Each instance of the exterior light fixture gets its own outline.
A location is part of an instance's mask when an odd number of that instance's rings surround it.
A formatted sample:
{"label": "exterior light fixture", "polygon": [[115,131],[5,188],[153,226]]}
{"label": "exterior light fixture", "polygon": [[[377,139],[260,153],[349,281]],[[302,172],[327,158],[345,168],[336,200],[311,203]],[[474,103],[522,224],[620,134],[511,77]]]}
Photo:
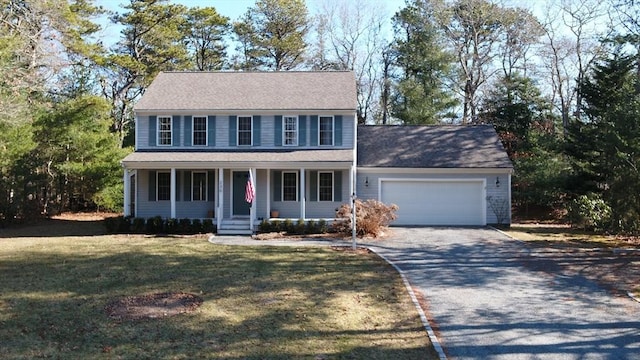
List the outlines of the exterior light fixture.
{"label": "exterior light fixture", "polygon": [[365,187],[368,187],[369,186],[369,182],[368,177],[369,176],[365,177]]}
{"label": "exterior light fixture", "polygon": [[500,181],[499,177],[496,177],[496,179],[495,184],[497,188],[500,187]]}

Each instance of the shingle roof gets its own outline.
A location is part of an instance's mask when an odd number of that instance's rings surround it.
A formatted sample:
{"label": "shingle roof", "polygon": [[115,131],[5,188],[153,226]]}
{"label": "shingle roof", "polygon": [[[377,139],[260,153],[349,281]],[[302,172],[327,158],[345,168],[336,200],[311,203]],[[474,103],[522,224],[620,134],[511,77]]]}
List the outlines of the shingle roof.
{"label": "shingle roof", "polygon": [[423,168],[509,168],[513,167],[492,125],[449,126],[358,126],[357,161],[359,167]]}
{"label": "shingle roof", "polygon": [[342,71],[325,71],[323,72],[163,72],[158,75],[135,106],[134,110],[287,110],[344,110],[355,111],[357,104],[355,82],[355,78],[352,72]]}
{"label": "shingle roof", "polygon": [[353,151],[349,149],[331,150],[324,150],[269,151],[202,151],[198,152],[188,151],[167,151],[163,152],[151,151],[139,151],[132,153],[125,157],[122,161],[123,165],[139,168],[142,163],[145,166],[156,166],[160,163],[166,164],[170,163],[174,165],[189,163],[189,166],[199,163],[209,166],[215,163],[233,164],[237,165],[241,163],[251,163],[271,166],[275,163],[282,163],[286,162],[295,163],[313,162],[314,164],[321,163],[351,163],[353,160]]}

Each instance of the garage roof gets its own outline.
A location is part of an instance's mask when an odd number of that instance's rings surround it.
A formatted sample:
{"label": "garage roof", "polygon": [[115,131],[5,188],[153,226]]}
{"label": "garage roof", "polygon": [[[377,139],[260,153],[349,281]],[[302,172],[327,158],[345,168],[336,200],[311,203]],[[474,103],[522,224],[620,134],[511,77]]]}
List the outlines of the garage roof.
{"label": "garage roof", "polygon": [[485,125],[409,126],[384,125],[370,126],[358,126],[357,161],[359,167],[419,168],[512,168],[513,166],[502,145],[492,125]]}
{"label": "garage roof", "polygon": [[287,71],[285,72],[160,72],[134,107],[134,111],[187,110],[217,110],[222,111],[255,110],[342,110],[355,111],[357,104],[354,72],[346,71]]}

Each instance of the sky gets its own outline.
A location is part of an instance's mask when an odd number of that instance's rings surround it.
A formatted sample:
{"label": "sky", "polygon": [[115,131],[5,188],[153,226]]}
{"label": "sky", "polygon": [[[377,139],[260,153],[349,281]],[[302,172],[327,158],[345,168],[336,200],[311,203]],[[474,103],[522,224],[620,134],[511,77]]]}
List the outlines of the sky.
{"label": "sky", "polygon": [[[170,3],[181,4],[190,7],[215,7],[218,13],[229,18],[233,21],[237,20],[240,16],[246,13],[247,9],[255,4],[256,0],[171,0]],[[112,24],[105,18],[98,21],[103,28],[102,36],[105,43],[110,44],[116,41],[119,35],[120,30],[116,25]],[[405,0],[366,0],[369,1],[375,1],[383,5],[388,13],[389,20],[394,13],[405,5]],[[122,4],[128,3],[128,0],[97,0],[94,2],[108,10],[122,12]],[[327,0],[306,0],[307,7],[311,15],[317,13],[317,9]],[[349,0],[336,0],[339,1],[351,1]]]}

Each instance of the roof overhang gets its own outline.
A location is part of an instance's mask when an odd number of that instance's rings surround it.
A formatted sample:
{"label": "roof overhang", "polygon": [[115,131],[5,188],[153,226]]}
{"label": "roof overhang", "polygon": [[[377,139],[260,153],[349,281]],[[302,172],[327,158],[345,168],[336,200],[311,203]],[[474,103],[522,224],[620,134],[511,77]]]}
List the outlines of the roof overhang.
{"label": "roof overhang", "polygon": [[175,151],[167,152],[135,152],[122,159],[122,166],[128,169],[201,169],[224,168],[266,168],[306,168],[323,169],[350,168],[353,164],[354,155],[351,149],[339,150],[306,150],[284,151],[243,151],[221,152],[179,152]]}
{"label": "roof overhang", "polygon": [[423,174],[427,175],[432,174],[513,174],[513,168],[459,168],[461,167],[453,168],[403,168],[381,167],[357,167],[357,172],[362,173],[380,173],[407,174]]}
{"label": "roof overhang", "polygon": [[356,114],[356,109],[348,109],[248,109],[217,109],[213,110],[209,109],[134,109],[136,116],[163,115],[192,115],[199,116],[214,115],[218,116],[239,115],[260,115],[264,116],[287,115],[316,115],[320,114],[325,115],[333,115]]}

